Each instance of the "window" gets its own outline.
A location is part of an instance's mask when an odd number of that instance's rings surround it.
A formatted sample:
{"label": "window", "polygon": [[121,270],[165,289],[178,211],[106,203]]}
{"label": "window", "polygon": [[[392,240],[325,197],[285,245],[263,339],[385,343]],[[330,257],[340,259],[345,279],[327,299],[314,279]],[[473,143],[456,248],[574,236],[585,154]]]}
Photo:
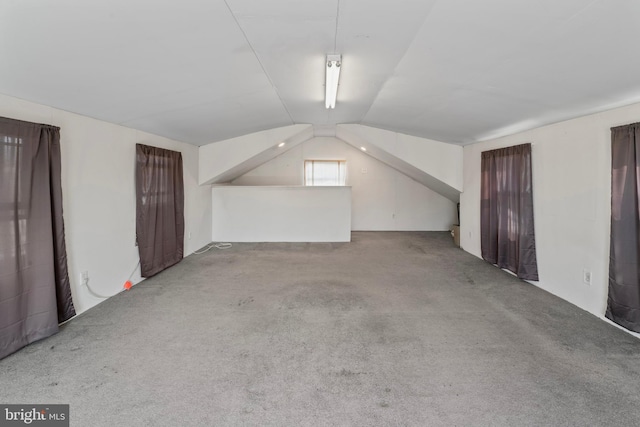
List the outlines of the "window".
{"label": "window", "polygon": [[21,138],[4,135],[0,137],[0,160],[0,164],[2,179],[0,179],[0,239],[10,242],[17,242],[10,246],[10,252],[0,251],[0,261],[19,256],[25,266],[28,261],[26,257],[27,239],[26,221],[28,205],[22,200],[24,191],[22,191],[23,181],[18,174],[22,142]]}
{"label": "window", "polygon": [[639,257],[640,253],[640,201],[638,197],[638,181],[640,177],[640,164],[637,153],[640,149],[640,122],[611,128],[611,211],[610,244],[608,292],[606,318],[634,332],[640,332],[640,269]]}
{"label": "window", "polygon": [[532,179],[531,168],[531,143],[483,152],[481,158],[481,247],[483,259],[515,273],[519,278],[537,281],[538,275],[534,228]]}
{"label": "window", "polygon": [[342,186],[346,185],[346,161],[338,160],[305,160],[305,186]]}
{"label": "window", "polygon": [[150,277],[179,262],[183,258],[184,248],[184,189],[182,156],[180,152],[173,151],[141,144],[136,144],[136,193],[137,197],[136,212],[136,235],[140,257],[141,273],[142,277]]}
{"label": "window", "polygon": [[58,323],[66,321],[75,315],[69,281],[62,209],[60,134],[57,127],[0,117],[0,313],[0,359],[36,340],[44,338],[58,331]]}
{"label": "window", "polygon": [[145,168],[154,173],[141,174],[141,201],[142,205],[157,206],[166,206],[173,202],[173,187],[171,182],[175,159],[167,155],[159,149],[157,153],[152,151],[148,153],[145,159]]}
{"label": "window", "polygon": [[20,160],[20,155],[22,147],[22,140],[21,138],[4,135],[0,137],[0,150],[1,148],[0,159],[2,159],[0,166],[3,176],[7,178],[0,181],[0,205],[3,211],[14,210],[13,204],[17,203],[22,210],[24,203],[20,201],[21,192],[19,190],[23,180],[17,179],[18,164]]}

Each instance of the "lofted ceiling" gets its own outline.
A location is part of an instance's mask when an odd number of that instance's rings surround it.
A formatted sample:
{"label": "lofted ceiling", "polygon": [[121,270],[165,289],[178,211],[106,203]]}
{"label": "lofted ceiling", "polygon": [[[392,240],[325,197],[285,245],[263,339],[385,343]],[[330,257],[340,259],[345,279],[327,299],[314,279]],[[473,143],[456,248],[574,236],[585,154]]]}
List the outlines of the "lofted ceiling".
{"label": "lofted ceiling", "polygon": [[[455,144],[470,143],[640,101],[640,55],[635,54],[634,43],[640,39],[640,2],[636,0],[186,0],[58,0],[52,3],[35,0],[3,0],[0,4],[0,93],[13,96],[197,145],[202,145],[262,130],[295,124],[327,125],[356,123]],[[336,108],[328,111],[324,106],[324,57],[330,52],[344,55]]]}

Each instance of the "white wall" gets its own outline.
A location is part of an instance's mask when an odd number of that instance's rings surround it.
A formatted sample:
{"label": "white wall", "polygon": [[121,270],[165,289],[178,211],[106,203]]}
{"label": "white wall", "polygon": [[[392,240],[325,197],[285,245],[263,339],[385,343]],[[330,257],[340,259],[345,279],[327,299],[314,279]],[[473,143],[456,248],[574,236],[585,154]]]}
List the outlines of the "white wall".
{"label": "white wall", "polygon": [[[464,192],[461,198],[461,246],[474,255],[481,256],[480,239],[480,168],[482,151],[529,142],[533,144],[532,151],[535,230],[540,281],[536,285],[598,316],[603,316],[606,306],[608,283],[611,167],[610,150],[610,127],[636,122],[640,119],[640,104],[634,105],[584,117],[493,140],[464,147]],[[591,285],[583,284],[583,273],[585,269],[592,272]]]}
{"label": "white wall", "polygon": [[316,137],[289,150],[281,155],[232,181],[232,185],[303,185],[303,163],[305,159],[334,160],[347,160],[347,185],[352,186],[352,230],[422,230],[437,231],[448,230],[453,223],[457,222],[455,204],[449,200],[383,163],[367,155],[336,138],[330,137]]}
{"label": "white wall", "polygon": [[[138,262],[138,252],[135,246],[135,190],[134,185],[135,143],[143,143],[182,152],[183,158],[185,193],[185,256],[211,241],[211,195],[209,186],[198,187],[198,147],[14,98],[0,95],[0,115],[11,118],[60,126],[61,133],[63,209],[69,270],[74,304],[78,314],[104,300],[92,296],[85,287],[81,286],[81,271],[88,271],[90,285],[94,292],[110,296],[120,290]],[[134,283],[140,281],[139,266],[133,278]]]}
{"label": "white wall", "polygon": [[212,240],[228,242],[349,242],[351,238],[351,187],[341,187],[267,186],[212,186]]}

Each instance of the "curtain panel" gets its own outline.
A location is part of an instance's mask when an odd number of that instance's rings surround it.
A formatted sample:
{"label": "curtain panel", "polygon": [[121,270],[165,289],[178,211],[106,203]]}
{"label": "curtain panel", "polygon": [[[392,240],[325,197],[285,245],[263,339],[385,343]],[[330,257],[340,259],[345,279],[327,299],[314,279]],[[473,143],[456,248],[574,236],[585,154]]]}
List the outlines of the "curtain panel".
{"label": "curtain panel", "polygon": [[632,331],[640,332],[640,216],[639,212],[640,170],[640,123],[611,128],[612,166],[610,254],[608,299],[606,317],[616,323]]}
{"label": "curtain panel", "polygon": [[531,143],[483,152],[481,156],[481,244],[482,256],[486,261],[513,272],[521,279],[538,281],[538,273],[534,228],[531,156]]}
{"label": "curtain panel", "polygon": [[184,195],[182,153],[160,148],[136,144],[136,237],[139,251],[142,277],[150,277],[182,260],[184,249]]}
{"label": "curtain panel", "polygon": [[59,324],[75,315],[68,274],[62,207],[60,136],[59,128],[47,125],[31,123],[0,117],[0,359],[31,343],[56,333]]}

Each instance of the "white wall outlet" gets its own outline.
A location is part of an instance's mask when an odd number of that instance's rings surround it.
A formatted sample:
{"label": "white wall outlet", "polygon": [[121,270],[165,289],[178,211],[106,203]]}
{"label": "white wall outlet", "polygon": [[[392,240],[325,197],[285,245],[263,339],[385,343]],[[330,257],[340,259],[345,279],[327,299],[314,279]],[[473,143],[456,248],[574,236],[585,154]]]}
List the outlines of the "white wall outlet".
{"label": "white wall outlet", "polygon": [[361,171],[362,175],[363,174],[369,173],[368,172],[367,168],[362,168]]}
{"label": "white wall outlet", "polygon": [[191,239],[192,238],[192,234],[189,230],[188,235],[188,239]]}
{"label": "white wall outlet", "polygon": [[583,281],[586,285],[590,285],[591,283],[592,276],[590,271],[585,269],[584,271],[583,269]]}

